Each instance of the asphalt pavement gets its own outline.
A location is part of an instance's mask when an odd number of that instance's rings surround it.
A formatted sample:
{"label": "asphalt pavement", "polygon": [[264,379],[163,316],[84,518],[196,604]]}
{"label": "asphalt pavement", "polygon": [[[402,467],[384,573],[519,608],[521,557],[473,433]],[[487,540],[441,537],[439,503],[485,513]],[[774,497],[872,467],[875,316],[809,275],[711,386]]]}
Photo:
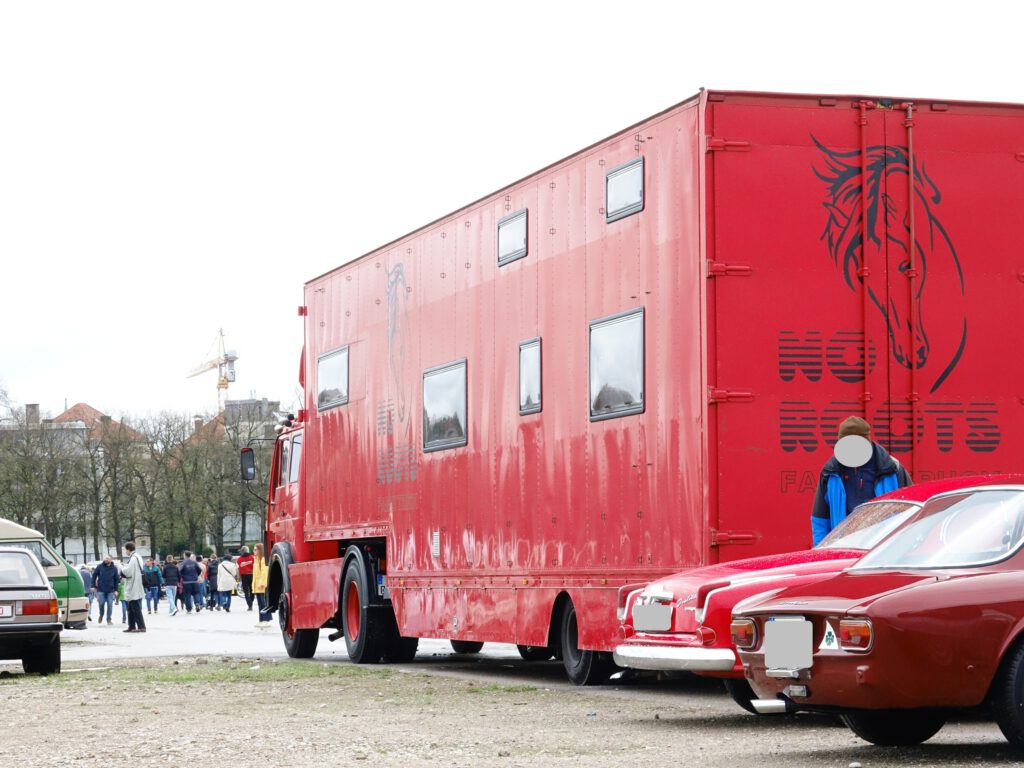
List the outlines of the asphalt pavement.
{"label": "asphalt pavement", "polygon": [[[158,613],[144,614],[147,633],[125,633],[128,624],[121,624],[121,606],[114,606],[114,624],[99,624],[96,620],[96,605],[92,612],[93,620],[88,622],[85,630],[64,630],[61,635],[63,662],[111,660],[121,658],[166,657],[212,655],[270,658],[287,657],[276,618],[259,628],[257,610],[247,611],[244,599],[235,598],[230,612],[205,609],[199,613],[188,614],[181,608],[175,616],[168,616],[166,601],[160,601]],[[334,630],[322,630],[316,653],[316,659],[348,661],[344,640],[331,642],[326,638]],[[445,640],[420,640],[418,657],[447,657],[452,655],[451,645]],[[514,645],[487,643],[480,658],[520,660]]]}

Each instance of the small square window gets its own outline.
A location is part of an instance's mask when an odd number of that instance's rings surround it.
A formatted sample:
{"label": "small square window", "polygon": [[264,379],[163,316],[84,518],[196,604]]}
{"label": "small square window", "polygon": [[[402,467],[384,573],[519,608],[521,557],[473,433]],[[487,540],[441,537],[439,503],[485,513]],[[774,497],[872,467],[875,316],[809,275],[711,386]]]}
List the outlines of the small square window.
{"label": "small square window", "polygon": [[519,348],[519,414],[523,415],[541,412],[542,406],[541,394],[542,380],[541,339],[536,338],[520,343]]}
{"label": "small square window", "polygon": [[641,156],[609,171],[606,177],[606,203],[605,208],[606,222],[611,222],[643,210],[644,206],[644,158]]}
{"label": "small square window", "polygon": [[640,308],[618,315],[594,321],[590,324],[589,376],[590,380],[590,416],[592,421],[644,412],[644,310]]}
{"label": "small square window", "polygon": [[527,209],[523,209],[499,221],[498,226],[498,264],[503,265],[527,255]]}
{"label": "small square window", "polygon": [[467,388],[466,359],[425,371],[423,375],[423,447],[426,452],[463,446],[467,445]]}
{"label": "small square window", "polygon": [[322,356],[318,359],[317,374],[317,410],[322,411],[348,402],[349,366],[349,355],[347,346]]}

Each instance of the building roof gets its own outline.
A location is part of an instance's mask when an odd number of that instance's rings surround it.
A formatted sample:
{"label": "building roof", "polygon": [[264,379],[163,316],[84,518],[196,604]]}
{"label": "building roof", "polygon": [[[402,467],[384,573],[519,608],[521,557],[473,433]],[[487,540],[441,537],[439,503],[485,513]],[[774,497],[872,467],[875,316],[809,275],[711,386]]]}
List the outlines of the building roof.
{"label": "building roof", "polygon": [[87,429],[89,438],[94,440],[102,438],[105,430],[115,428],[125,431],[126,436],[133,440],[143,441],[144,437],[134,429],[114,420],[110,417],[85,403],[77,403],[54,418],[53,423],[60,424],[76,422],[82,422]]}

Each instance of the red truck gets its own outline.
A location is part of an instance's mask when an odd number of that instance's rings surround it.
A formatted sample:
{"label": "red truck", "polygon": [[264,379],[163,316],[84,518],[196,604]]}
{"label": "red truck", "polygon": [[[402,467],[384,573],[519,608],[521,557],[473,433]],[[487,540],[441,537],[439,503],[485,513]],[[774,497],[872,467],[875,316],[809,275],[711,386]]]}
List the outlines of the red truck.
{"label": "red truck", "polygon": [[305,406],[284,426],[275,446],[267,523],[270,563],[268,595],[291,656],[312,657],[322,628],[334,628],[355,662],[412,659],[418,638],[450,638],[457,651],[472,652],[488,641],[514,642],[527,659],[561,658],[574,683],[600,683],[610,672],[620,592],[684,568],[809,547],[811,498],[842,418],[861,413],[872,423],[874,434],[919,480],[1020,469],[1022,453],[1021,325],[1007,320],[1024,295],[1020,205],[1024,197],[1024,112],[1020,106],[904,99],[702,91],[698,95],[307,283],[301,308],[305,334],[300,370]]}

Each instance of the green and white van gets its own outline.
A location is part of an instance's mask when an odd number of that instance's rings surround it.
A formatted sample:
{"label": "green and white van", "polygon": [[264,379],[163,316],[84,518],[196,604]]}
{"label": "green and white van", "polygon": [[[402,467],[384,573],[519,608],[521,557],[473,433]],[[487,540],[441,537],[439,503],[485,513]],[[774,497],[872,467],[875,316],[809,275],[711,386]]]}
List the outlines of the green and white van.
{"label": "green and white van", "polygon": [[12,546],[24,548],[32,552],[40,562],[57,596],[60,620],[68,628],[85,629],[88,607],[88,603],[82,578],[78,570],[64,559],[39,532],[6,519],[0,519],[0,546]]}

